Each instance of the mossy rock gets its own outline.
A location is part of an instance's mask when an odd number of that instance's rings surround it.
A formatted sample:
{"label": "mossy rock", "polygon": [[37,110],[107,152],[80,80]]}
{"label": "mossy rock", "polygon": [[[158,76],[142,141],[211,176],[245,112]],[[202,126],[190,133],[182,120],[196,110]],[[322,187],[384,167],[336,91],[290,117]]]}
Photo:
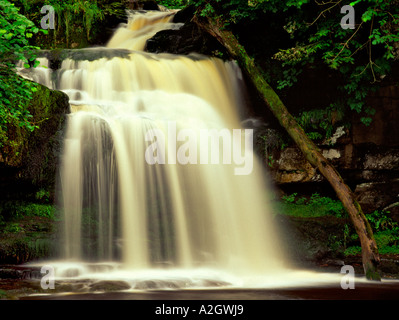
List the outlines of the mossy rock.
{"label": "mossy rock", "polygon": [[67,95],[61,91],[51,90],[44,86],[38,84],[37,89],[27,108],[32,116],[31,122],[39,127],[31,132],[24,128],[18,127],[13,127],[9,128],[8,133],[10,137],[14,142],[12,146],[1,150],[0,167],[0,190],[3,195],[3,199],[12,198],[19,198],[22,193],[26,195],[29,193],[35,194],[38,190],[43,189],[49,190],[52,194],[55,185],[56,169],[58,165],[58,161],[62,146],[63,132],[66,116],[69,111],[69,99]]}
{"label": "mossy rock", "polygon": [[28,138],[28,146],[24,154],[27,161],[22,176],[33,180],[34,184],[54,184],[55,174],[62,143],[62,131],[66,115],[69,111],[69,99],[65,93],[59,91],[51,90],[41,85],[33,98],[29,109],[33,117],[34,122],[39,124],[39,128],[32,132]]}

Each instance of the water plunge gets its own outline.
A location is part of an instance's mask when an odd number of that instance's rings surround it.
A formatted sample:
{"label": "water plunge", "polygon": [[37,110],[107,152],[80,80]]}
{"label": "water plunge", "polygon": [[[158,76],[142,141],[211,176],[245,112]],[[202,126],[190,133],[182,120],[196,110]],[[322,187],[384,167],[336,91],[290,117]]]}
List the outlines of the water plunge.
{"label": "water plunge", "polygon": [[[71,111],[69,115],[60,174],[61,194],[65,225],[64,258],[71,261],[90,262],[116,261],[121,269],[136,272],[160,270],[162,275],[167,270],[205,270],[221,271],[236,275],[258,275],[280,273],[284,268],[284,256],[272,219],[272,212],[268,203],[268,189],[263,170],[255,157],[250,175],[236,175],[237,163],[212,162],[192,164],[148,164],[145,154],[152,142],[145,139],[149,132],[162,132],[167,146],[176,143],[175,149],[184,146],[184,138],[179,141],[170,136],[170,126],[196,140],[204,130],[227,130],[240,129],[240,114],[242,110],[241,73],[235,63],[193,54],[188,56],[144,53],[145,42],[159,30],[178,28],[179,24],[171,23],[171,13],[148,12],[132,14],[127,24],[120,27],[105,48],[88,49],[100,53],[115,49],[130,49],[128,56],[87,60],[64,59],[59,70],[37,68],[31,77],[48,86],[65,92],[70,96]],[[221,160],[224,155],[220,148],[223,142],[234,143],[221,135],[218,143],[209,143],[205,148],[197,142],[197,156],[210,157],[216,153]],[[170,148],[165,147],[165,157],[173,156]]]}

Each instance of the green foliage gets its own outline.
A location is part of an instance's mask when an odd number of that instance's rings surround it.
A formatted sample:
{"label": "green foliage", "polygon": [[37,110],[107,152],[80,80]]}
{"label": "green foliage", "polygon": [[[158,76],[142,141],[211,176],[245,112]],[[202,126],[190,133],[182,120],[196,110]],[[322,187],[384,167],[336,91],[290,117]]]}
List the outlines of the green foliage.
{"label": "green foliage", "polygon": [[[276,207],[280,213],[296,217],[309,218],[313,218],[327,216],[332,216],[345,219],[349,218],[341,202],[330,198],[321,196],[316,192],[309,197],[300,197],[296,192],[288,195],[283,196],[281,203]],[[382,254],[399,254],[399,225],[389,217],[389,212],[377,210],[371,213],[365,215],[372,228],[379,252]],[[361,248],[359,244],[359,238],[354,229],[348,221],[344,226],[342,239],[338,240],[336,236],[332,236],[328,238],[328,245],[333,251],[342,249],[345,255],[357,255],[361,253]]]}
{"label": "green foliage", "polygon": [[312,194],[310,197],[299,197],[297,193],[292,194],[283,196],[282,199],[282,212],[289,215],[293,216],[310,217],[319,217],[328,215],[338,217],[345,217],[346,212],[342,204],[339,200],[335,200],[329,197],[324,197],[317,193]]}
{"label": "green foliage", "polygon": [[295,118],[299,125],[303,128],[310,139],[314,140],[318,140],[331,138],[334,131],[334,123],[342,121],[344,118],[344,112],[341,108],[331,105],[327,108],[323,109],[315,109],[307,111],[302,112],[297,116]]}
{"label": "green foliage", "polygon": [[1,204],[0,211],[0,224],[6,224],[4,223],[27,217],[44,217],[52,219],[56,218],[57,212],[56,208],[51,204],[47,204],[27,202],[12,202],[6,202]]}
{"label": "green foliage", "polygon": [[0,290],[0,299],[4,299],[7,298],[7,292],[3,290]]}
{"label": "green foliage", "polygon": [[33,216],[40,217],[54,218],[55,213],[55,209],[53,205],[46,204],[42,204],[33,203],[22,206],[18,209],[17,215],[18,214],[19,215],[31,217]]}
{"label": "green foliage", "polygon": [[190,4],[191,1],[189,0],[161,0],[157,3],[168,8],[173,9],[181,9],[185,7]]}
{"label": "green foliage", "polygon": [[343,82],[339,89],[344,93],[341,98],[336,100],[336,105],[343,105],[348,109],[360,114],[360,119],[365,125],[369,125],[375,112],[375,108],[365,107],[365,99],[368,93],[376,88],[382,80],[390,71],[393,60],[398,56],[395,52],[395,45],[399,40],[399,31],[397,27],[399,20],[399,7],[397,1],[362,0],[351,3],[355,6],[356,14],[362,19],[356,25],[355,30],[341,28],[338,23],[343,16],[339,9],[343,6],[350,3],[346,1],[327,2],[319,4],[321,13],[311,21],[306,10],[297,13],[294,23],[290,18],[285,28],[292,38],[298,40],[295,47],[280,50],[273,58],[281,61],[284,65],[292,68],[314,63],[322,63],[337,71]]}
{"label": "green foliage", "polygon": [[[284,29],[291,40],[291,44],[286,43],[269,57],[280,63],[280,73],[276,75],[273,69],[268,72],[274,73],[274,87],[282,92],[294,86],[304,72],[312,68],[329,67],[331,75],[339,84],[337,89],[343,94],[336,95],[334,103],[319,108],[345,111],[345,114],[356,113],[361,121],[367,126],[372,122],[376,106],[366,106],[365,100],[368,94],[378,88],[385,78],[389,77],[393,61],[398,58],[399,28],[399,1],[365,0],[353,1],[345,0],[327,1],[321,2],[289,0],[282,1],[276,0],[251,0],[231,0],[227,1],[213,0],[201,0],[196,2],[201,16],[209,16],[226,21],[226,28],[239,23],[245,24],[249,20],[262,19],[262,14],[271,14],[282,18],[273,20],[276,29]],[[353,5],[356,11],[356,29],[343,29],[340,25],[341,20],[344,16],[340,10],[345,5]],[[314,138],[318,138],[325,133],[326,122],[322,121],[317,131],[313,125],[308,134]]]}
{"label": "green foliage", "polygon": [[27,105],[33,94],[37,89],[35,83],[23,79],[16,74],[16,62],[21,61],[25,68],[34,67],[39,63],[35,61],[36,56],[35,52],[38,48],[29,44],[29,40],[35,34],[39,32],[39,28],[35,27],[34,23],[18,13],[18,9],[14,5],[7,1],[1,0],[0,3],[0,147],[8,146],[12,147],[13,143],[12,128],[19,127],[32,131],[37,127],[30,121],[32,117],[27,109]]}
{"label": "green foliage", "polygon": [[40,189],[40,190],[36,192],[35,197],[36,199],[41,201],[45,203],[49,203],[50,201],[50,193],[49,191],[44,189]]}
{"label": "green foliage", "polygon": [[[373,230],[374,235],[378,248],[380,254],[399,254],[399,227],[398,223],[392,220],[389,216],[389,211],[379,211],[377,210],[371,213],[365,215],[370,224]],[[361,250],[360,246],[355,245],[348,247],[345,251],[345,255],[353,255],[360,254]],[[351,240],[354,241],[358,240],[358,236],[355,234],[351,234]]]}
{"label": "green foliage", "polygon": [[[46,0],[45,4],[53,6],[56,14],[56,28],[59,33],[62,29],[65,31],[67,48],[69,46],[71,30],[71,28],[77,27],[83,25],[86,31],[86,36],[89,40],[91,31],[94,22],[104,19],[104,13],[97,4],[97,1],[79,0]],[[115,7],[110,6],[108,10],[115,10]]]}
{"label": "green foliage", "polygon": [[393,221],[388,214],[391,212],[385,211],[379,211],[377,210],[369,214],[366,214],[366,217],[373,229],[373,230],[378,231],[384,231],[391,230],[395,232],[399,232],[399,228],[398,223]]}
{"label": "green foliage", "polygon": [[39,48],[29,45],[29,39],[35,34],[39,32],[39,28],[35,27],[34,23],[19,13],[15,5],[5,0],[0,0],[0,61],[10,63],[14,60],[20,60],[25,62],[27,68],[35,59],[34,50]]}

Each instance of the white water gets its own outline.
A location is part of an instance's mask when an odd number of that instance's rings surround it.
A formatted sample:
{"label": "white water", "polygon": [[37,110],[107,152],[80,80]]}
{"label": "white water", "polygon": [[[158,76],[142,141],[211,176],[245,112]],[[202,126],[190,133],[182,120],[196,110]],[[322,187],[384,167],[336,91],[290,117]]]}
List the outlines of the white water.
{"label": "white water", "polygon": [[[253,173],[246,176],[234,176],[234,166],[221,164],[203,165],[179,164],[149,165],[145,160],[145,152],[148,145],[144,137],[150,128],[164,131],[168,143],[174,142],[168,135],[168,124],[173,123],[179,129],[191,129],[197,134],[204,129],[240,129],[238,114],[243,107],[240,82],[241,76],[239,68],[233,63],[196,55],[184,56],[156,55],[143,52],[146,40],[161,29],[180,27],[170,22],[171,16],[167,13],[132,14],[129,23],[118,29],[106,48],[91,49],[101,52],[115,48],[132,50],[127,57],[101,58],[93,61],[65,59],[59,71],[38,67],[31,77],[52,88],[59,89],[69,94],[72,112],[68,119],[62,167],[60,171],[65,224],[64,260],[51,263],[56,269],[57,278],[125,279],[134,289],[142,280],[151,279],[157,281],[160,287],[170,287],[171,281],[179,288],[208,286],[210,281],[219,281],[232,287],[293,286],[325,281],[337,281],[337,275],[326,275],[322,278],[313,272],[290,271],[272,217],[272,211],[268,203],[269,191],[264,173],[255,158]],[[216,150],[208,149],[209,155]]]}

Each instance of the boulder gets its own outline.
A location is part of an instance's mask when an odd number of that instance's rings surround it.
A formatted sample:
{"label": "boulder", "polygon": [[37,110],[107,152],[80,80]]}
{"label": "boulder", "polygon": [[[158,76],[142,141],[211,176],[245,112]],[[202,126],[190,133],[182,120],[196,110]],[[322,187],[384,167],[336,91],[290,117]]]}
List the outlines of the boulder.
{"label": "boulder", "polygon": [[192,23],[191,20],[195,11],[195,6],[190,6],[177,12],[172,22],[184,24],[179,30],[164,30],[159,32],[153,37],[147,41],[146,51],[154,53],[166,53],[187,55],[191,53],[196,53],[223,58],[228,57],[226,49],[214,38],[207,33],[202,31],[197,24]]}
{"label": "boulder", "polygon": [[399,179],[392,180],[383,182],[369,182],[360,184],[356,186],[355,193],[362,208],[365,213],[370,213],[376,210],[382,210],[389,211],[393,214],[393,218],[398,218],[396,211],[398,210],[399,196]]}
{"label": "boulder", "polygon": [[177,30],[164,30],[159,32],[153,37],[147,41],[146,51],[154,53],[166,53],[186,55],[193,53],[197,53],[212,56],[216,56],[221,57],[226,56],[226,51],[224,47],[220,45],[218,41],[200,30],[198,26],[192,23],[187,23]]}
{"label": "boulder", "polygon": [[22,128],[10,128],[9,134],[14,136],[14,148],[4,148],[0,150],[0,189],[3,195],[2,199],[13,198],[12,194],[26,193],[15,198],[24,200],[31,189],[35,192],[39,189],[45,189],[52,192],[54,188],[59,157],[61,152],[63,136],[63,128],[65,123],[66,115],[69,111],[69,98],[65,93],[55,90],[51,90],[44,86],[38,84],[37,89],[28,107],[29,112],[32,116],[32,122],[39,126],[32,132]]}

